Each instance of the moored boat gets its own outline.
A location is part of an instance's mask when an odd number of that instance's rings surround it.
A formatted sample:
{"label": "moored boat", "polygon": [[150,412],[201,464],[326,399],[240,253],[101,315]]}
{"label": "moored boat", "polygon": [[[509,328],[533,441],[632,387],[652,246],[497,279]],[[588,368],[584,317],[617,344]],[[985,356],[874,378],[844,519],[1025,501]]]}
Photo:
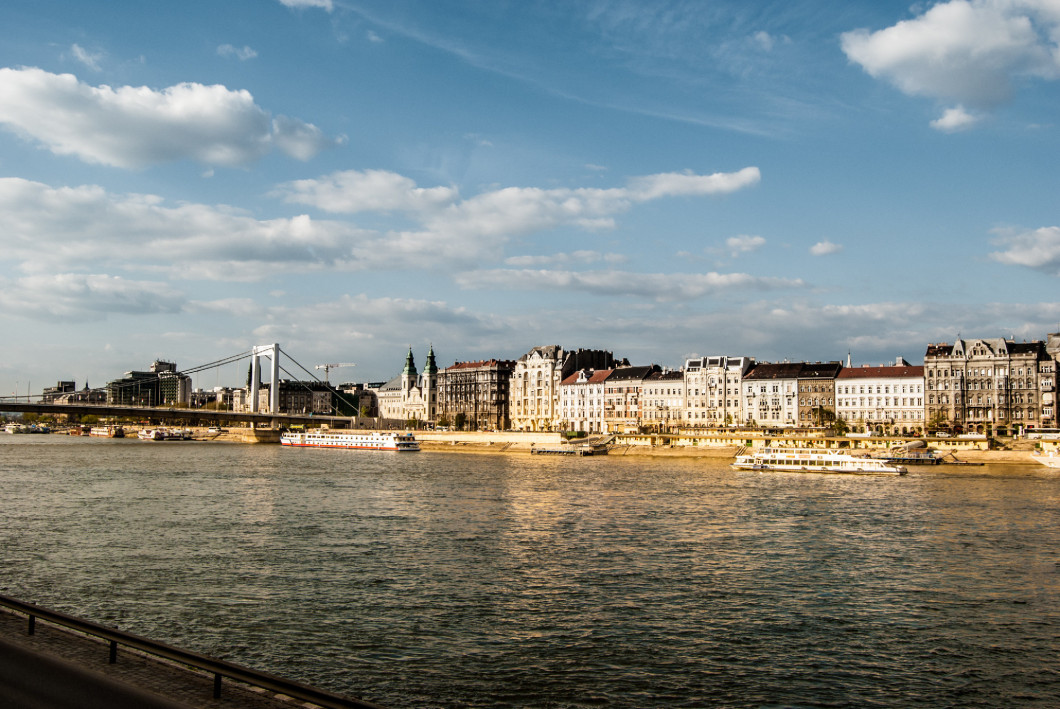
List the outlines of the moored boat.
{"label": "moored boat", "polygon": [[885,460],[856,456],[835,451],[814,449],[786,448],[762,448],[737,457],[731,467],[748,470],[811,473],[836,473],[874,475],[905,475],[908,469]]}
{"label": "moored boat", "polygon": [[419,451],[420,447],[413,434],[405,432],[363,432],[357,433],[328,430],[306,432],[285,432],[281,434],[280,445],[295,447],[314,447],[393,451]]}
{"label": "moored boat", "polygon": [[1036,452],[1031,455],[1032,460],[1053,469],[1060,469],[1060,453],[1053,451],[1047,452]]}
{"label": "moored boat", "polygon": [[117,438],[125,438],[125,432],[122,426],[96,426],[90,429],[89,435],[98,437]]}

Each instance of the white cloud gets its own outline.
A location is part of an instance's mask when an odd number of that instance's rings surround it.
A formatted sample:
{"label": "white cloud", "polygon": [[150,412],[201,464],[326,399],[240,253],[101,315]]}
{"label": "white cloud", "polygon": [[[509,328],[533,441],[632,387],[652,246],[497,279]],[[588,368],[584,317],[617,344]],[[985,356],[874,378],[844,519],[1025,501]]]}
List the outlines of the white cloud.
{"label": "white cloud", "polygon": [[626,187],[612,189],[507,187],[461,199],[455,187],[420,188],[409,178],[387,171],[344,171],[317,180],[302,180],[281,185],[275,194],[289,202],[314,206],[331,212],[352,213],[367,211],[404,212],[418,221],[418,228],[388,233],[386,252],[437,258],[451,262],[471,262],[477,259],[499,259],[506,241],[514,237],[569,226],[591,231],[614,228],[616,216],[629,210],[635,204],[671,196],[702,196],[726,194],[757,183],[761,177],[757,168],[749,167],[734,173],[699,175],[688,173],[667,173],[629,179]]}
{"label": "white cloud", "polygon": [[752,38],[754,43],[756,44],[765,51],[770,51],[773,49],[775,41],[773,37],[767,32],[763,31],[757,31]]}
{"label": "white cloud", "polygon": [[56,320],[101,320],[109,313],[118,313],[152,315],[162,313],[169,314],[179,312],[185,301],[184,295],[164,284],[145,281],[132,281],[109,275],[63,273],[30,275],[2,285],[0,289],[0,309],[23,317]]}
{"label": "white cloud", "polygon": [[279,0],[284,6],[295,9],[314,8],[320,8],[332,13],[333,7],[333,0]]}
{"label": "white cloud", "polygon": [[331,174],[323,178],[295,181],[283,185],[278,192],[287,202],[311,205],[332,213],[344,213],[349,214],[368,211],[389,212],[427,212],[450,204],[458,198],[458,191],[452,187],[418,188],[413,180],[393,172],[378,170],[355,171],[351,170]]}
{"label": "white cloud", "polygon": [[945,132],[956,132],[968,129],[980,121],[980,117],[967,112],[961,105],[945,110],[941,117],[931,122],[931,126],[936,129]]}
{"label": "white cloud", "polygon": [[[284,185],[279,193],[294,201],[309,201],[322,208],[342,212],[400,213],[418,222],[412,230],[365,229],[345,220],[317,219],[306,214],[262,220],[230,207],[190,203],[169,204],[159,196],[144,194],[112,194],[97,186],[55,187],[18,178],[0,178],[0,247],[8,263],[25,273],[38,274],[61,269],[90,271],[96,264],[112,273],[152,273],[178,278],[239,282],[261,280],[278,272],[343,271],[396,268],[465,269],[503,260],[508,243],[514,237],[560,227],[576,227],[589,230],[612,226],[614,216],[641,200],[665,196],[656,186],[646,192],[629,190],[506,188],[461,201],[455,187],[418,188],[410,179],[385,171],[350,172]],[[531,266],[583,264],[598,261],[614,264],[625,260],[620,254],[603,254],[591,249],[579,249],[547,257],[519,256],[509,265]]]}
{"label": "white cloud", "polygon": [[759,183],[761,176],[758,167],[747,167],[733,173],[716,173],[709,175],[700,175],[689,172],[679,173],[665,173],[636,178],[632,178],[626,191],[629,198],[635,201],[645,201],[665,196],[701,196],[731,193]]}
{"label": "white cloud", "polygon": [[733,257],[736,257],[742,253],[748,253],[757,250],[766,244],[766,239],[760,236],[744,235],[740,235],[735,237],[731,237],[726,240],[726,246]]}
{"label": "white cloud", "polygon": [[495,269],[468,272],[458,275],[455,281],[464,288],[484,289],[542,290],[569,290],[611,296],[621,295],[645,297],[660,301],[697,298],[710,294],[738,289],[800,288],[805,284],[798,279],[763,278],[741,273],[721,274],[714,272],[699,274],[638,273],[621,271],[590,271],[511,269]]}
{"label": "white cloud", "polygon": [[841,45],[848,58],[874,77],[886,80],[908,95],[928,96],[945,102],[986,109],[1007,101],[1018,83],[1029,78],[1054,80],[1060,77],[1060,52],[1056,49],[1060,34],[1060,12],[1054,0],[953,0],[935,5],[916,17],[875,32],[860,29],[841,35]]}
{"label": "white cloud", "polygon": [[843,246],[826,240],[815,243],[810,249],[810,253],[815,256],[820,256],[838,253],[843,250]]}
{"label": "white cloud", "polygon": [[545,255],[525,255],[508,257],[503,261],[506,265],[518,267],[548,266],[565,265],[578,263],[585,264],[603,261],[609,263],[619,263],[628,260],[625,256],[618,254],[605,254],[592,250],[580,250],[568,253],[560,253]]}
{"label": "white cloud", "polygon": [[75,59],[93,71],[97,71],[101,70],[100,61],[104,55],[100,52],[92,53],[75,43],[71,47],[71,51]]}
{"label": "white cloud", "polygon": [[385,40],[373,31],[369,30],[366,34],[368,40],[372,43],[379,44],[384,42]]}
{"label": "white cloud", "polygon": [[999,230],[995,243],[1006,248],[1002,251],[991,253],[991,258],[1001,263],[1022,266],[1060,277],[1060,227],[1053,226],[1020,233]]}
{"label": "white cloud", "polygon": [[159,91],[145,87],[94,87],[81,83],[71,74],[55,75],[36,68],[12,69],[0,67],[0,123],[19,134],[38,140],[56,154],[77,156],[85,162],[132,168],[188,158],[209,165],[244,166],[264,156],[274,147],[304,161],[329,143],[315,126],[281,116],[273,121],[265,110],[255,104],[249,91],[232,91],[223,86],[183,83]]}
{"label": "white cloud", "polygon": [[230,44],[223,44],[218,47],[217,54],[223,57],[234,57],[242,61],[246,61],[255,58],[259,55],[255,50],[248,46],[241,48],[237,48]]}
{"label": "white cloud", "polygon": [[311,220],[307,215],[261,221],[229,208],[194,204],[166,205],[162,199],[151,195],[112,195],[95,186],[57,188],[16,178],[1,178],[0,183],[0,247],[9,263],[18,263],[25,273],[47,273],[57,268],[87,268],[87,264],[105,264],[108,269],[164,273],[181,277],[235,281],[257,280],[279,270],[296,271],[361,268],[361,260],[377,264],[380,252],[389,254],[377,233],[359,230],[349,224]]}

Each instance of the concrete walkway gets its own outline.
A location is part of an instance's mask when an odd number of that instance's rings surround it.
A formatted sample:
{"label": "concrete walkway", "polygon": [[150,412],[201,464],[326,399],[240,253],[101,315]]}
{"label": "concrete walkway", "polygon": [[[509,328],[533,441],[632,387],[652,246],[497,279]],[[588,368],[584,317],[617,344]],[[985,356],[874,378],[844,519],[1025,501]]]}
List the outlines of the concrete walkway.
{"label": "concrete walkway", "polygon": [[213,698],[213,677],[209,674],[123,648],[119,650],[116,664],[110,664],[108,643],[37,620],[34,635],[27,634],[27,618],[0,609],[0,705],[6,709],[140,709],[191,709],[209,707],[240,709],[289,709],[306,705],[225,679],[220,699]]}

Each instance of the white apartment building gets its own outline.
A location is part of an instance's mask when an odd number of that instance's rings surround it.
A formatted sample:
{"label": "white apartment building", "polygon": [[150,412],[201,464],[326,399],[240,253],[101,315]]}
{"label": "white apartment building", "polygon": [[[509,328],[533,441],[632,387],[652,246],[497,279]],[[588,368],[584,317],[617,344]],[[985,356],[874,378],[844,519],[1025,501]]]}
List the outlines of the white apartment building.
{"label": "white apartment building", "polygon": [[685,414],[685,425],[695,427],[708,426],[712,427],[741,424],[745,419],[741,393],[743,378],[756,363],[752,357],[711,356],[685,360],[684,379],[687,400]]}
{"label": "white apartment building", "polygon": [[560,386],[560,417],[568,430],[592,433],[604,433],[604,383],[613,370],[609,369],[601,370],[581,369],[563,380]]}
{"label": "white apartment building", "polygon": [[803,363],[758,363],[742,378],[744,422],[769,427],[795,427],[798,423],[799,406],[798,393],[798,384]]}
{"label": "white apartment building", "polygon": [[924,366],[911,366],[902,359],[896,365],[848,367],[841,371],[835,381],[836,414],[845,421],[853,432],[881,432],[911,434],[922,432],[924,425]]}
{"label": "white apartment building", "polygon": [[640,411],[642,424],[666,430],[682,427],[685,423],[686,409],[686,393],[684,373],[680,371],[654,372],[643,383]]}

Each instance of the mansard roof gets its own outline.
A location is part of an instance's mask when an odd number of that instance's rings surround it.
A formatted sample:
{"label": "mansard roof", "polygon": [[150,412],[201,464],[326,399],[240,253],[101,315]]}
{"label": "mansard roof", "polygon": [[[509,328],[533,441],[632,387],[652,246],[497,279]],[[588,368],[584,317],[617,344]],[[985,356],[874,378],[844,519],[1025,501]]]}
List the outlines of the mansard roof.
{"label": "mansard roof", "polygon": [[387,391],[402,390],[402,375],[398,375],[379,387],[378,392]]}
{"label": "mansard roof", "polygon": [[[576,371],[567,377],[561,383],[561,385],[589,384],[604,382],[614,370],[610,369],[592,370],[586,369]],[[579,379],[584,374],[590,374],[585,380],[580,382]]]}
{"label": "mansard roof", "polygon": [[676,371],[660,372],[655,372],[647,378],[651,380],[668,381],[684,381],[684,372],[680,370],[674,370]]}
{"label": "mansard roof", "polygon": [[802,369],[802,363],[794,363],[787,362],[783,363],[758,363],[744,376],[744,380],[767,380],[790,379],[797,379]]}
{"label": "mansard roof", "polygon": [[985,347],[993,357],[1006,357],[1016,355],[1036,355],[1041,356],[1045,350],[1045,343],[1041,341],[1019,342],[1002,338],[986,338],[965,340],[958,338],[952,345],[947,343],[929,344],[926,351],[925,358],[969,358],[969,353]]}
{"label": "mansard roof", "polygon": [[798,379],[834,379],[841,371],[843,367],[841,363],[836,361],[824,362],[804,363],[803,362]]}
{"label": "mansard roof", "polygon": [[634,380],[643,380],[649,377],[653,373],[661,372],[661,368],[657,365],[623,367],[612,370],[610,375],[607,377],[607,381]]}
{"label": "mansard roof", "polygon": [[542,359],[551,360],[555,360],[559,359],[564,351],[562,347],[558,345],[548,345],[535,347],[518,359],[518,361],[525,361],[536,355]]}
{"label": "mansard roof", "polygon": [[924,378],[924,366],[872,366],[850,367],[844,368],[839,374],[837,379],[893,378]]}

